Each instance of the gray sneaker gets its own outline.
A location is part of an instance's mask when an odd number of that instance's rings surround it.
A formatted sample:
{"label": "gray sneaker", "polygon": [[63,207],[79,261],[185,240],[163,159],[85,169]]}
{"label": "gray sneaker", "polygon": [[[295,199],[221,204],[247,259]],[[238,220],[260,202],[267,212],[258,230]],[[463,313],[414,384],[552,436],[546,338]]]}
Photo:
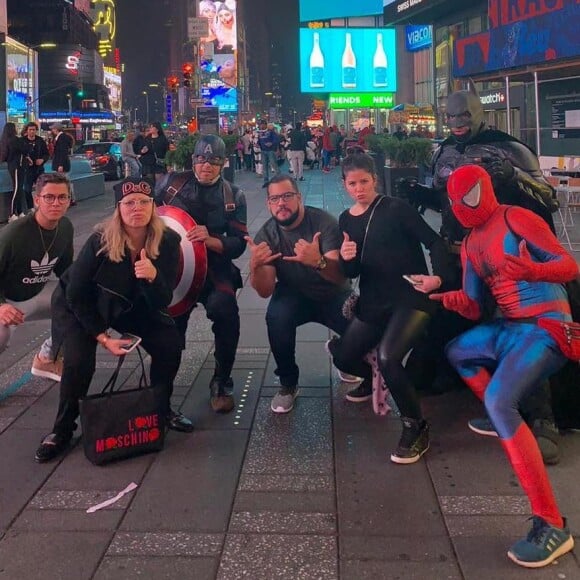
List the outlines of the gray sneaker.
{"label": "gray sneaker", "polygon": [[295,400],[299,392],[298,387],[282,387],[273,398],[271,405],[271,410],[275,413],[281,414],[290,412],[293,408]]}

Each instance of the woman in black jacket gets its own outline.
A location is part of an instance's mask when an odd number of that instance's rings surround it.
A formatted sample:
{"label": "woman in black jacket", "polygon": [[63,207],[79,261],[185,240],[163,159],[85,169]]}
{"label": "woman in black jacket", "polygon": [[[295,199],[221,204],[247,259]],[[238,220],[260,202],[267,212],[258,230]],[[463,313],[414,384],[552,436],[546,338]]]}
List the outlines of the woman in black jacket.
{"label": "woman in black jacket", "polygon": [[[423,417],[415,388],[403,364],[403,359],[423,332],[437,305],[428,299],[427,293],[439,288],[450,275],[447,253],[443,241],[426,223],[415,209],[401,199],[381,196],[376,193],[376,172],[372,158],[363,152],[355,152],[344,159],[342,167],[344,185],[355,204],[339,216],[339,225],[345,236],[340,253],[344,273],[351,278],[359,277],[360,294],[354,318],[343,335],[331,341],[328,346],[336,367],[345,372],[357,374],[356,367],[367,352],[377,346],[377,366],[401,413],[403,431],[397,449],[390,455],[393,462],[403,464],[416,462],[429,447],[429,428]],[[429,251],[435,275],[429,275],[422,246]]]}
{"label": "woman in black jacket", "polygon": [[167,173],[165,162],[165,158],[169,149],[169,142],[165,135],[159,122],[153,122],[149,127],[145,140],[145,145],[141,150],[141,154],[140,161],[142,165],[142,172],[143,176],[151,180],[152,183],[159,179],[161,175]]}
{"label": "woman in black jacket", "polygon": [[18,217],[26,211],[27,207],[22,186],[22,161],[23,149],[14,123],[9,122],[5,124],[0,141],[0,162],[6,162],[9,174],[12,182],[13,194],[11,204],[11,214],[10,219],[14,219]]}
{"label": "woman in black jacket", "polygon": [[111,218],[99,226],[86,242],[77,259],[61,278],[52,300],[53,321],[62,331],[64,364],[61,383],[59,408],[53,430],[42,442],[36,453],[36,461],[43,462],[53,459],[66,449],[74,432],[79,411],[79,399],[86,395],[95,369],[96,350],[98,343],[116,357],[126,354],[122,347],[131,341],[111,337],[108,328],[142,337],[141,345],[151,356],[151,384],[165,390],[166,411],[170,428],[181,431],[193,431],[193,424],[181,414],[171,411],[169,403],[175,378],[181,361],[181,337],[167,310],[172,298],[173,285],[177,275],[180,239],[176,233],[166,227],[155,211],[151,185],[144,180],[127,178],[115,186],[116,208]]}

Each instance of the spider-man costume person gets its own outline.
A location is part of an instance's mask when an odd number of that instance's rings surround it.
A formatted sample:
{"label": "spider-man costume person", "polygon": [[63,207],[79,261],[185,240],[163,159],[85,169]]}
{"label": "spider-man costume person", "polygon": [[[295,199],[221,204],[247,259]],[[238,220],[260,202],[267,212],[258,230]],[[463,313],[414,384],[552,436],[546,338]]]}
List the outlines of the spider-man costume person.
{"label": "spider-man costume person", "polygon": [[[473,164],[481,166],[488,172],[500,203],[524,207],[539,215],[554,231],[552,212],[556,210],[554,191],[543,176],[536,154],[526,145],[505,132],[489,128],[485,123],[483,107],[478,94],[470,83],[470,90],[458,91],[451,94],[448,99],[446,113],[450,134],[434,154],[432,166],[433,188],[420,185],[414,180],[404,180],[402,191],[413,205],[435,209],[442,214],[441,236],[447,240],[451,252],[458,253],[460,244],[466,232],[451,211],[447,195],[448,178],[457,167]],[[435,316],[425,339],[419,343],[407,362],[407,366],[416,383],[425,389],[434,391],[447,390],[454,382],[446,363],[441,347],[471,325],[448,313],[441,313]],[[559,462],[558,437],[551,405],[549,385],[547,383],[532,396],[525,398],[521,405],[526,421],[533,427],[546,463],[553,464]],[[480,434],[495,435],[486,418],[477,418],[469,422],[470,428]],[[457,288],[461,278],[459,259],[457,259]]]}
{"label": "spider-man costume person", "polygon": [[496,199],[489,174],[479,166],[467,165],[454,171],[448,182],[448,193],[452,211],[460,223],[471,231],[462,243],[461,254],[463,273],[462,289],[430,296],[443,303],[444,307],[475,321],[481,317],[484,292],[490,291],[503,316],[476,326],[447,344],[447,356],[464,381],[483,402],[521,485],[530,500],[534,523],[530,533],[511,547],[507,555],[518,564],[528,567],[544,566],[573,548],[573,540],[558,509],[537,442],[517,409],[520,400],[565,364],[566,360],[553,337],[536,322],[543,317],[567,322],[572,320],[567,294],[562,284],[575,278],[579,272],[575,260],[564,250],[543,220],[531,212],[520,207],[500,205]]}

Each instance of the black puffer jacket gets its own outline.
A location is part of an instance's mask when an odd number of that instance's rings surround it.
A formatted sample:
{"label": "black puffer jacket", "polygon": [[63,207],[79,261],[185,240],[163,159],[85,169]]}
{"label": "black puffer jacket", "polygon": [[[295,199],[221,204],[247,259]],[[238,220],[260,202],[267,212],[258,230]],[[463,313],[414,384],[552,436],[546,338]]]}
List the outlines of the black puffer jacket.
{"label": "black puffer jacket", "polygon": [[115,328],[115,322],[125,315],[137,315],[165,321],[169,324],[174,324],[166,309],[171,302],[174,284],[178,270],[180,246],[180,236],[168,228],[164,233],[158,258],[152,261],[157,270],[157,276],[152,283],[137,279],[134,274],[134,267],[128,254],[120,263],[111,262],[105,254],[96,255],[101,246],[101,237],[98,232],[91,235],[80,252],[77,259],[60,278],[60,283],[54,293],[52,302],[53,312],[53,322],[59,325],[66,332],[67,322],[72,314],[81,323],[89,335],[96,336],[111,327]]}

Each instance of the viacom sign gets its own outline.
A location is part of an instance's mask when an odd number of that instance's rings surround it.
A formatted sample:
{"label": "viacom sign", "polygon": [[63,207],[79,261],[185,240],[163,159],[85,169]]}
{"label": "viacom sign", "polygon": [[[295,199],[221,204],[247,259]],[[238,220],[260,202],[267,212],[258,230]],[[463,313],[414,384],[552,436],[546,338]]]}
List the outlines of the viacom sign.
{"label": "viacom sign", "polygon": [[417,51],[432,46],[432,25],[408,25],[405,29],[406,47],[408,51]]}
{"label": "viacom sign", "polygon": [[490,105],[494,108],[498,108],[506,102],[506,96],[504,92],[499,90],[494,91],[486,94],[480,95],[480,100],[483,105]]}

